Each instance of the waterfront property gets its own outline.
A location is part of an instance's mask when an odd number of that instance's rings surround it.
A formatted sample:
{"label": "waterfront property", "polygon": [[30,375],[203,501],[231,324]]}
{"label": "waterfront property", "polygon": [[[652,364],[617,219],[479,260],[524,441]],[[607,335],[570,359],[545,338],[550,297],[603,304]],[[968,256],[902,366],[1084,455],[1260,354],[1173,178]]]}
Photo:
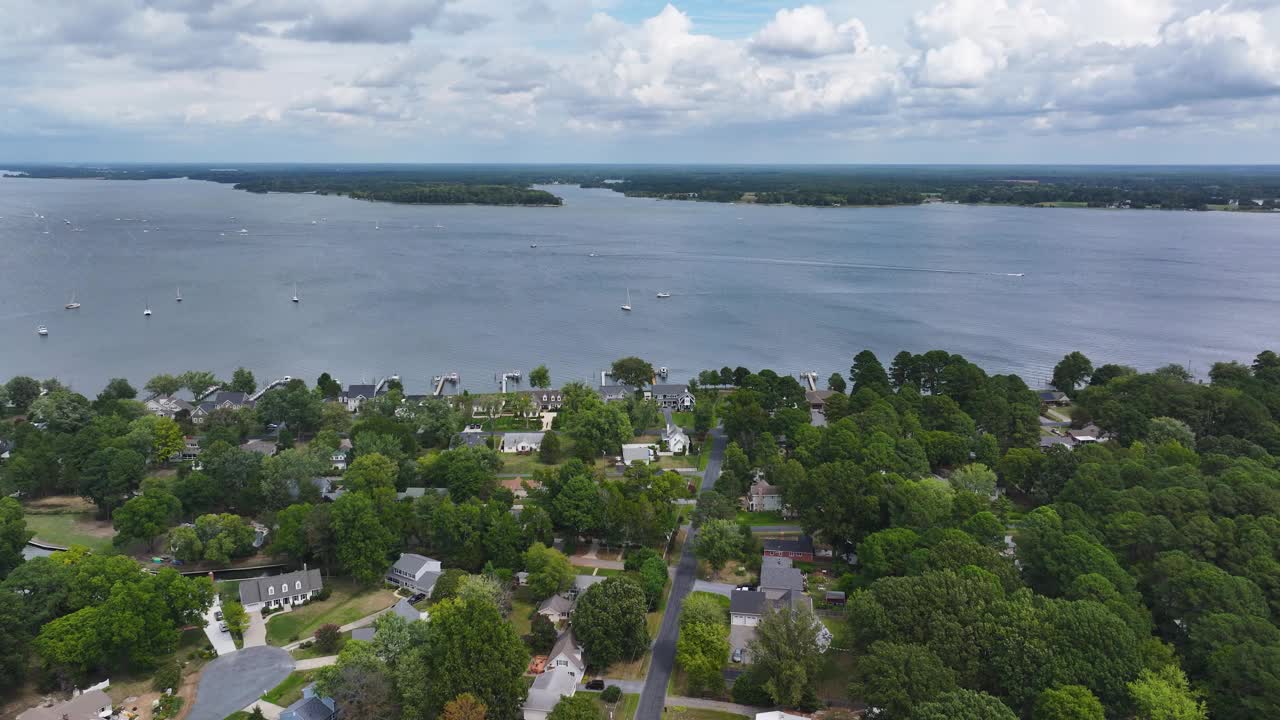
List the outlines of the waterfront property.
{"label": "waterfront property", "polygon": [[691,411],[695,403],[695,398],[686,385],[682,384],[657,384],[645,391],[645,399],[651,399],[658,403],[660,408],[678,411]]}
{"label": "waterfront property", "polygon": [[144,404],[148,412],[159,417],[175,418],[181,412],[186,412],[189,416],[195,408],[189,401],[169,395],[158,395],[145,401]]}
{"label": "waterfront property", "polygon": [[257,404],[247,393],[234,391],[218,391],[212,400],[208,400],[198,403],[191,413],[191,421],[196,424],[201,424],[210,413],[217,409],[227,409],[234,410],[247,407],[252,408]]}
{"label": "waterfront property", "polygon": [[249,579],[240,582],[239,589],[240,603],[250,612],[266,607],[275,608],[304,604],[323,588],[323,581],[319,569],[309,569],[305,569],[281,575]]}
{"label": "waterfront property", "polygon": [[359,384],[350,386],[340,394],[338,401],[344,404],[350,412],[356,413],[364,403],[377,397],[381,394],[385,394],[385,390],[380,390],[378,386],[370,384]]}

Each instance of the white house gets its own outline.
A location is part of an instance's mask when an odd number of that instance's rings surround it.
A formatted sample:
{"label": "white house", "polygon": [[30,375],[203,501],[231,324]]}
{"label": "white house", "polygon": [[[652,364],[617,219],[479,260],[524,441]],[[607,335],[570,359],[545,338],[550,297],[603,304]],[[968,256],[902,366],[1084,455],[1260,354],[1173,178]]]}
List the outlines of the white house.
{"label": "white house", "polygon": [[541,603],[538,609],[538,614],[547,617],[552,623],[557,624],[568,621],[574,605],[574,601],[565,595],[557,593],[548,598]]}
{"label": "white house", "polygon": [[570,629],[561,634],[549,654],[544,672],[535,679],[528,692],[527,698],[522,709],[524,720],[544,720],[561,698],[575,695],[578,683],[585,671],[585,664],[582,658],[582,651]]}
{"label": "white house", "polygon": [[319,569],[307,569],[281,575],[249,579],[241,582],[239,588],[240,601],[246,610],[252,612],[267,607],[275,608],[303,604],[323,588],[323,581]]}
{"label": "white house", "polygon": [[781,511],[783,507],[781,490],[767,482],[762,476],[757,476],[750,489],[746,501],[749,512],[764,512]]}
{"label": "white house", "polygon": [[688,452],[689,446],[689,438],[680,427],[669,423],[664,430],[663,438],[670,452],[676,454],[680,454]]}
{"label": "white house", "polygon": [[351,385],[344,391],[339,396],[338,400],[347,406],[348,411],[353,413],[358,412],[363,403],[373,399],[378,396],[377,386],[369,384],[361,384],[357,385]]}
{"label": "white house", "polygon": [[167,395],[159,395],[145,401],[144,405],[149,413],[161,417],[174,418],[179,412],[184,410],[189,414],[194,410],[193,405],[185,400]]}
{"label": "white house", "polygon": [[391,568],[386,577],[387,582],[404,587],[415,592],[430,594],[437,580],[443,572],[441,562],[437,560],[413,553],[402,553],[397,561]]}
{"label": "white house", "polygon": [[331,453],[331,464],[334,470],[345,471],[348,465],[349,459],[353,446],[350,439],[344,438],[340,440],[339,447]]}
{"label": "white house", "polygon": [[525,454],[537,452],[540,448],[544,436],[543,432],[509,432],[502,435],[499,450],[504,453],[512,453]]}
{"label": "white house", "polygon": [[639,461],[648,464],[653,461],[653,452],[651,446],[646,444],[624,444],[622,447],[622,462],[629,467],[634,462]]}

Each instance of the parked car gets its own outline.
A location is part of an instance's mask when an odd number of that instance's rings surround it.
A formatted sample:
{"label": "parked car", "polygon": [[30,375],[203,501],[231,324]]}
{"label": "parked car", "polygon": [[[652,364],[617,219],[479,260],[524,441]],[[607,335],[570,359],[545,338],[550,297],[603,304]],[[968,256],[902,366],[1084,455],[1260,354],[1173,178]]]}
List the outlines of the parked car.
{"label": "parked car", "polygon": [[737,663],[741,663],[743,659],[743,649],[739,648],[735,649],[732,655],[732,662]]}
{"label": "parked car", "polygon": [[586,683],[586,690],[603,690],[605,686],[604,680],[601,678],[594,678]]}
{"label": "parked car", "polygon": [[219,626],[220,631],[225,632],[229,632],[228,627],[228,626],[225,622],[221,622],[220,621]]}
{"label": "parked car", "polygon": [[218,609],[215,613],[215,619],[219,621],[222,621],[224,616],[223,615],[223,611]]}

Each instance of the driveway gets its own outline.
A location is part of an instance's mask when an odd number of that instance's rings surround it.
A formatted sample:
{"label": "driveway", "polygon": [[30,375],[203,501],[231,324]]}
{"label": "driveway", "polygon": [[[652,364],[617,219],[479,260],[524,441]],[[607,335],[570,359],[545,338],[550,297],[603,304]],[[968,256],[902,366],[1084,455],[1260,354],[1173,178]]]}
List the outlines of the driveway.
{"label": "driveway", "polygon": [[264,693],[277,685],[294,670],[294,662],[291,656],[282,649],[271,647],[247,647],[242,650],[213,660],[204,669],[187,720],[223,720],[229,715],[250,705]]}
{"label": "driveway", "polygon": [[236,646],[230,633],[219,630],[220,621],[216,620],[216,614],[221,608],[219,598],[215,595],[214,603],[206,612],[204,617],[205,621],[204,631],[217,654],[221,656],[236,652]]}
{"label": "driveway", "polygon": [[699,580],[695,580],[692,590],[695,592],[707,592],[727,597],[731,597],[731,593],[737,586],[727,583],[719,583]]}
{"label": "driveway", "polygon": [[[678,628],[678,618],[682,602],[694,586],[697,562],[692,552],[686,551],[682,555],[676,571],[671,592],[657,637],[652,648],[652,657],[635,716],[635,720],[660,720],[666,699],[666,691],[673,669]],[[711,430],[712,448],[701,487],[703,491],[712,488],[719,473],[728,439],[719,428]],[[689,527],[684,547],[689,549],[696,536],[696,529]]]}
{"label": "driveway", "polygon": [[244,634],[243,643],[244,648],[266,646],[266,628],[265,621],[259,610],[247,612],[249,620],[249,625]]}

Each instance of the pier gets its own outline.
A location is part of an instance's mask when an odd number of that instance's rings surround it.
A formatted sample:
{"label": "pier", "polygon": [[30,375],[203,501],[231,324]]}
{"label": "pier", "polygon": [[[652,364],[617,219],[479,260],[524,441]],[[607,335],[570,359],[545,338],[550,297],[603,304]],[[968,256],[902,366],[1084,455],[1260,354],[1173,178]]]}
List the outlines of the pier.
{"label": "pier", "polygon": [[521,371],[517,370],[509,370],[501,374],[499,381],[501,392],[504,394],[508,392],[507,385],[509,381],[520,382],[522,375]]}
{"label": "pier", "polygon": [[817,380],[818,375],[816,371],[806,371],[799,374],[804,381],[809,391],[815,391],[818,389]]}
{"label": "pier", "polygon": [[265,393],[274,388],[286,385],[292,380],[291,376],[287,376],[274,380],[263,387],[256,392],[249,396],[249,400],[255,402],[262,397]]}
{"label": "pier", "polygon": [[443,396],[443,390],[446,383],[456,385],[459,381],[459,375],[456,371],[433,377],[433,390],[432,394],[437,397]]}

